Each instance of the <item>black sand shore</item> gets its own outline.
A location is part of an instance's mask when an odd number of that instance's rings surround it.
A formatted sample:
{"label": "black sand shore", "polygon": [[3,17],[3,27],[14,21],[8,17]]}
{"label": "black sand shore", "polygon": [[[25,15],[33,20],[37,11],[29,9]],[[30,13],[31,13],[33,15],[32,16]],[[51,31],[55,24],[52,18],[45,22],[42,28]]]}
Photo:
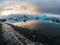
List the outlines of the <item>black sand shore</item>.
{"label": "black sand shore", "polygon": [[28,28],[24,28],[16,26],[15,26],[11,24],[5,23],[7,24],[3,23],[0,23],[0,34],[1,32],[0,37],[0,45],[41,45],[41,43],[45,45],[48,45],[46,44],[51,45],[60,45],[59,41],[60,43],[60,24],[48,23],[47,22],[43,23],[39,22],[42,23],[38,26],[36,25],[37,30],[31,30]]}

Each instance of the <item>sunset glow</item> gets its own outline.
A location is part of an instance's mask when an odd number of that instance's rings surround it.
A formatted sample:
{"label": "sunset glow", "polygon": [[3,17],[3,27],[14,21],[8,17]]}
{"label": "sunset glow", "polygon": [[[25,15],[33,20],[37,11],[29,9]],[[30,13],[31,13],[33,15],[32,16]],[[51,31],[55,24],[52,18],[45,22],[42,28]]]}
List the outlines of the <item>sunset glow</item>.
{"label": "sunset glow", "polygon": [[35,6],[31,4],[27,3],[19,3],[21,4],[16,4],[15,7],[9,8],[11,7],[5,7],[4,10],[3,9],[1,14],[4,15],[17,14],[36,14],[34,15],[39,14]]}
{"label": "sunset glow", "polygon": [[8,15],[14,13],[11,11],[2,11],[2,15]]}

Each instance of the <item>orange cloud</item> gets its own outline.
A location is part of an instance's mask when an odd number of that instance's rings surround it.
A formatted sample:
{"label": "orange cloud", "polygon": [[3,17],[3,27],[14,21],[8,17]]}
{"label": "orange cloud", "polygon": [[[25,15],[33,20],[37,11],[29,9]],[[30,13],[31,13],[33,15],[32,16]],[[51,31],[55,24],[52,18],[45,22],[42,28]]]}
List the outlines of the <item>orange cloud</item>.
{"label": "orange cloud", "polygon": [[33,14],[39,14],[39,12],[37,10],[36,6],[32,5],[33,4],[23,3],[19,3],[21,4],[17,4],[15,8],[13,10],[17,12],[22,13]]}
{"label": "orange cloud", "polygon": [[[34,4],[24,3],[20,3],[18,4],[17,4],[13,7],[5,7],[3,11],[2,12],[3,16],[5,13],[5,15],[12,14],[13,12],[13,14],[17,13],[24,14],[36,14],[34,15],[39,14],[41,13],[39,11],[38,13],[36,6],[32,5]],[[11,12],[11,13],[10,14],[10,12]]]}

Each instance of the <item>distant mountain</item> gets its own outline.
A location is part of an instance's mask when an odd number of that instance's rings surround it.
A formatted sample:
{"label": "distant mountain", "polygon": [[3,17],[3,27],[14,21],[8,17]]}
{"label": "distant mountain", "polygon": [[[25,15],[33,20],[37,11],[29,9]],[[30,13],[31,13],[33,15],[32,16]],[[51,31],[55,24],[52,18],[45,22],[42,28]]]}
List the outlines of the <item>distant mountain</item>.
{"label": "distant mountain", "polygon": [[56,22],[60,23],[60,16],[56,15],[51,15],[47,14],[37,15],[33,16],[35,15],[22,14],[12,14],[10,15],[1,17],[0,19],[6,19],[6,22],[9,23],[21,22],[25,22],[31,20],[40,20],[45,21]]}
{"label": "distant mountain", "polygon": [[22,22],[20,21],[25,22],[29,20],[40,20],[47,21],[56,22],[60,22],[60,18],[56,17],[56,15],[51,16],[47,15],[38,15],[40,16],[35,15],[37,16],[23,14],[12,14],[8,16],[8,19],[12,21],[12,20],[16,22],[20,22],[18,21]]}
{"label": "distant mountain", "polygon": [[28,20],[30,20],[34,19],[34,16],[23,14],[10,14],[12,15],[8,15],[6,19],[7,19],[7,22],[20,22],[18,21],[22,22],[20,21],[24,22]]}

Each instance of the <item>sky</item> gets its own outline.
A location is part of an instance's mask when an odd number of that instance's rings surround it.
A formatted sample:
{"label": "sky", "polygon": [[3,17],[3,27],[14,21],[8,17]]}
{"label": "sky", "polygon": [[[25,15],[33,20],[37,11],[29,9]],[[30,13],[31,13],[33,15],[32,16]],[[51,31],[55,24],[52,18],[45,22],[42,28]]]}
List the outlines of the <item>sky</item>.
{"label": "sky", "polygon": [[56,14],[60,15],[60,0],[0,0],[0,15],[4,15],[15,14],[35,14],[36,15],[43,14],[47,13],[45,14]]}

